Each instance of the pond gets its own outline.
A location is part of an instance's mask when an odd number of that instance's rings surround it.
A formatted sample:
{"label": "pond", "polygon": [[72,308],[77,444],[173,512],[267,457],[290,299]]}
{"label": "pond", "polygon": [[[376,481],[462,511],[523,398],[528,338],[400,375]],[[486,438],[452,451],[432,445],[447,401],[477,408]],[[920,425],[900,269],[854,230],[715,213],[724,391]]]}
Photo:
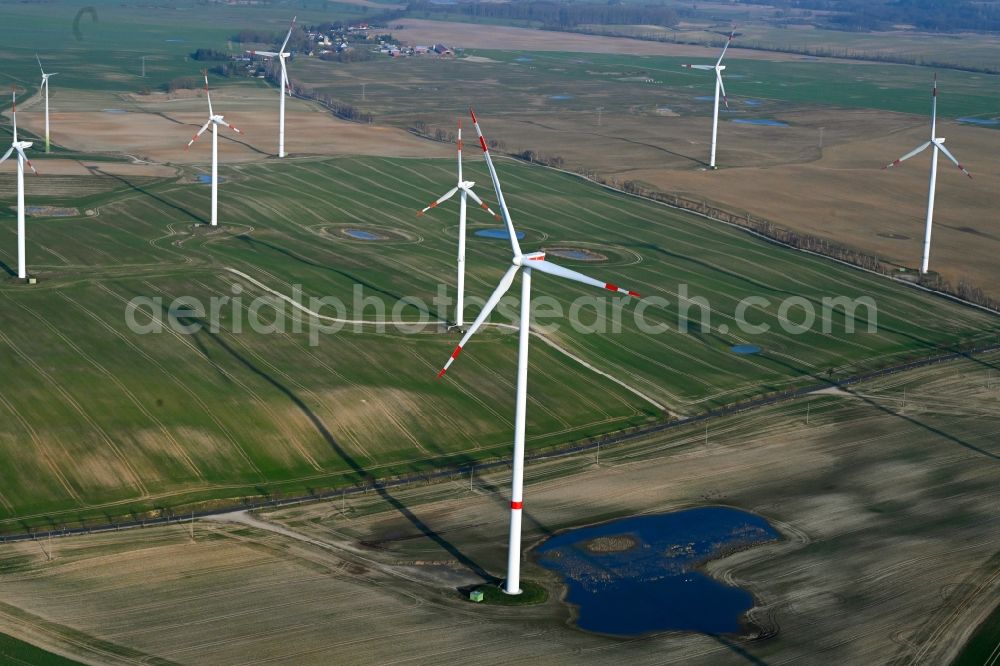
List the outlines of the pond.
{"label": "pond", "polygon": [[762,350],[759,346],[750,344],[739,344],[731,347],[730,351],[737,354],[751,355],[760,353]]}
{"label": "pond", "polygon": [[372,241],[383,239],[378,235],[367,231],[356,229],[345,229],[343,233],[352,238]]}
{"label": "pond", "polygon": [[976,118],[967,117],[963,118],[958,118],[957,121],[963,123],[987,126],[994,126],[1000,124],[1000,120],[993,118]]}
{"label": "pond", "polygon": [[548,99],[559,101],[574,99],[574,96],[569,94],[558,94],[556,95],[550,95]]}
{"label": "pond", "polygon": [[[489,229],[482,229],[474,231],[474,235],[485,238],[508,240],[508,231],[504,228],[491,228]],[[517,240],[523,240],[525,236],[524,232],[517,231],[515,233]]]}
{"label": "pond", "polygon": [[[212,183],[212,179],[210,174],[200,174],[196,177],[199,184],[206,184],[210,185]],[[224,182],[223,177],[219,176],[218,179],[218,183]]]}
{"label": "pond", "polygon": [[733,119],[732,123],[751,125],[778,127],[788,127],[788,124],[780,121],[769,119]]}
{"label": "pond", "polygon": [[568,588],[565,600],[577,608],[577,626],[583,630],[619,636],[634,636],[670,630],[715,634],[738,633],[743,629],[742,618],[755,603],[749,591],[727,585],[703,573],[699,567],[709,560],[755,545],[779,539],[780,535],[765,519],[754,514],[726,507],[702,507],[663,514],[637,516],[561,533],[547,540],[536,549],[537,563],[562,575]]}

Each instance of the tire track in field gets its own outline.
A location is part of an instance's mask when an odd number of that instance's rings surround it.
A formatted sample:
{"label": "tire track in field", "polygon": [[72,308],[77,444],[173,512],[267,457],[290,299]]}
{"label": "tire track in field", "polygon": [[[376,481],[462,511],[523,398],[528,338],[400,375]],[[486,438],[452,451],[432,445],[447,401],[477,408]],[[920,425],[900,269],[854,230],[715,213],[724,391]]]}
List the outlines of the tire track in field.
{"label": "tire track in field", "polygon": [[[315,406],[321,409],[326,405],[322,399],[313,391],[297,380],[291,375],[270,362],[264,357],[255,351],[248,345],[242,343],[237,336],[232,336],[234,344],[238,345],[243,352],[254,359],[259,367],[267,367],[270,372],[283,378],[288,383],[297,388],[298,391],[308,395],[312,400]],[[317,471],[323,471],[323,466],[305,449],[304,445],[297,445],[301,453]],[[373,463],[376,459],[358,442],[357,448]],[[322,424],[325,429],[329,429],[325,422],[315,410],[309,409]],[[209,292],[214,291],[211,287],[200,281],[195,281]],[[240,307],[241,311],[249,312],[249,307],[241,302]]]}
{"label": "tire track in field", "polygon": [[[177,378],[174,373],[170,373],[162,364],[112,327],[109,326],[94,313],[80,304],[73,302],[75,306],[82,310],[106,329],[161,371],[164,375],[190,397],[210,418],[229,441],[233,448],[239,455],[258,476],[262,481],[267,479],[246,452],[239,444],[233,434],[198,395],[182,381]],[[96,286],[121,302],[127,304],[128,302],[121,296],[97,281]]]}
{"label": "tire track in field", "polygon": [[69,406],[99,434],[129,477],[131,485],[141,492],[140,498],[144,499],[150,496],[138,473],[121,450],[104,430],[90,416],[74,398],[47,372],[12,342],[8,336],[0,330],[0,341],[4,342],[36,372],[54,391],[58,393]]}
{"label": "tire track in field", "polygon": [[[591,371],[604,377],[653,405],[663,412],[669,413],[668,409],[662,404],[621,380],[594,366],[563,347],[537,332],[531,330],[531,335],[537,338],[555,350]],[[362,320],[351,320],[332,317],[313,312],[293,299],[275,290],[234,268],[225,267],[222,269],[236,275],[288,303],[293,307],[317,319],[338,323],[360,325],[384,325],[384,322],[378,322]],[[519,329],[511,324],[487,323],[483,325],[515,330]],[[439,319],[439,323],[446,323]]]}
{"label": "tire track in field", "polygon": [[[246,383],[242,381],[232,373],[217,364],[213,363],[213,367],[231,382],[242,390],[255,401],[261,410],[268,413],[274,424],[286,423],[284,419],[279,418],[268,402],[264,399]],[[296,438],[289,438],[289,441],[306,461],[318,471],[322,471],[323,469]],[[201,355],[207,358],[207,354],[188,341],[185,336],[174,330],[170,325],[164,328],[197,355]],[[151,290],[169,298],[170,294],[161,288],[147,281],[143,283]],[[253,370],[254,365],[247,363],[245,367],[259,376],[264,377]],[[222,341],[216,339],[217,343]]]}
{"label": "tire track in field", "polygon": [[[166,438],[175,454],[199,480],[204,480],[204,475],[177,440],[173,436],[163,423],[148,410],[137,397],[117,376],[95,360],[47,320],[37,313],[7,296],[7,299],[40,322],[60,339],[69,348],[114,384],[128,399]],[[57,292],[59,297],[72,303],[73,301],[63,293]]]}

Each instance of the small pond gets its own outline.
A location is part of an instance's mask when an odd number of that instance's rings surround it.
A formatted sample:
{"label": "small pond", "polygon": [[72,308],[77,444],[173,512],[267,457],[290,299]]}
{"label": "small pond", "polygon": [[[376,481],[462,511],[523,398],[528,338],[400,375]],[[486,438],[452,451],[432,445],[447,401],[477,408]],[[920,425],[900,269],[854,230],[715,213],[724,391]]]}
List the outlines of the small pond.
{"label": "small pond", "polygon": [[783,122],[771,119],[733,119],[732,123],[761,126],[782,127],[788,127],[788,124]]}
{"label": "small pond", "polygon": [[[481,229],[474,232],[475,236],[486,238],[507,240],[509,238],[507,230],[504,228],[491,228],[489,229]],[[524,232],[517,231],[515,233],[517,240],[523,240],[525,236]]]}
{"label": "small pond", "polygon": [[561,533],[548,539],[536,549],[537,563],[561,574],[568,587],[566,601],[577,608],[577,626],[583,630],[619,636],[632,636],[671,630],[719,634],[741,632],[743,616],[755,603],[749,591],[727,585],[703,573],[699,567],[707,561],[735,551],[780,538],[780,534],[763,518],[754,514],[726,507],[702,507],[663,514],[637,516]]}
{"label": "small pond", "polygon": [[731,352],[738,354],[748,355],[760,353],[762,350],[759,346],[750,344],[738,344],[740,345],[735,345],[730,348]]}

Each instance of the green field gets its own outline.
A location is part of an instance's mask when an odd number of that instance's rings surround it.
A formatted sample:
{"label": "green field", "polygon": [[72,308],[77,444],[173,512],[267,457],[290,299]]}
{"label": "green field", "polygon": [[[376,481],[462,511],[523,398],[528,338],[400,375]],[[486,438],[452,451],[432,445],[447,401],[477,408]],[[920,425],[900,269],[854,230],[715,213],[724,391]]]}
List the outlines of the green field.
{"label": "green field", "polygon": [[952,662],[952,666],[990,666],[997,663],[1000,652],[1000,607],[998,607],[990,615],[976,630],[972,637],[955,660]]}
{"label": "green field", "polygon": [[0,663],[13,666],[17,665],[32,666],[73,666],[80,663],[38,648],[28,643],[0,634]]}
{"label": "green field", "polygon": [[[350,312],[355,284],[392,307],[404,295],[431,303],[441,283],[452,292],[456,215],[452,207],[419,219],[413,214],[453,180],[451,161],[325,158],[224,168],[218,233],[205,233],[209,188],[180,179],[135,181],[107,176],[29,178],[29,203],[78,206],[99,213],[90,217],[30,220],[29,265],[41,282],[33,288],[7,281],[0,289],[0,343],[8,370],[0,438],[0,527],[7,531],[66,525],[200,500],[307,492],[357,480],[505,455],[509,448],[516,339],[499,329],[484,330],[444,381],[434,377],[457,340],[432,326],[420,335],[348,329],[310,346],[308,332],[267,335],[247,331],[249,299],[265,291],[227,269],[236,269],[283,295],[338,296],[347,302],[346,318],[378,319],[376,311]],[[599,321],[593,307],[621,308],[621,332],[590,336],[565,326],[548,338],[676,413],[692,413],[759,394],[843,376],[968,343],[995,339],[1000,319],[835,264],[777,247],[715,223],[609,191],[557,172],[503,160],[500,169],[514,217],[525,232],[524,250],[588,243],[606,253],[607,263],[561,262],[667,302],[647,307],[645,321],[670,327],[658,336],[638,331],[635,301],[598,301],[581,311],[584,325]],[[533,346],[528,435],[532,448],[577,440],[662,417],[657,406],[537,341]],[[235,335],[232,305],[221,308],[218,332],[136,335],[126,328],[124,306],[133,297],[192,297],[232,296],[236,283],[246,291],[238,314],[245,331]],[[879,330],[872,334],[861,320],[854,334],[845,334],[842,310],[834,310],[831,330],[791,334],[781,329],[780,301],[794,294],[817,308],[823,297],[875,298]],[[503,242],[472,236],[468,256],[469,296],[487,296],[509,256]],[[576,296],[603,297],[603,292],[543,278],[536,280],[535,295],[553,297],[566,311]],[[772,329],[751,338],[738,332],[733,319],[737,303],[747,296],[765,296],[771,304],[750,308],[747,320]],[[693,307],[689,332],[679,333],[679,289],[712,304],[709,322]],[[346,225],[405,235],[408,240],[382,243],[351,240],[336,231]],[[15,241],[12,213],[4,209],[0,261],[12,267]],[[750,340],[765,350],[755,357],[732,354],[729,346]],[[468,161],[468,178],[489,183],[479,161]],[[415,306],[399,308],[409,322],[422,316]],[[475,229],[491,218],[472,210]],[[3,197],[12,197],[10,178],[3,180]],[[266,307],[260,317],[267,323],[275,316]]]}
{"label": "green field", "polygon": [[[372,112],[378,121],[408,126],[417,118],[436,123],[443,114],[461,114],[471,98],[483,112],[534,115],[544,124],[544,115],[571,112],[591,114],[600,106],[606,114],[656,115],[656,109],[664,106],[681,115],[711,115],[711,102],[695,98],[713,95],[712,81],[701,73],[680,67],[692,58],[545,52],[510,52],[470,49],[465,53],[493,61],[443,60],[429,58],[381,59],[341,66],[310,59],[298,61],[291,77],[315,90]],[[727,59],[726,88],[730,99],[731,117],[769,117],[803,109],[862,108],[928,115],[932,69],[900,65],[835,63],[814,60],[792,61],[741,60],[732,56]],[[995,91],[999,76],[955,71],[940,73],[942,118],[976,117],[991,118],[998,114]],[[445,93],[452,89],[470,92],[458,95]],[[411,99],[421,99],[419,106],[407,103]],[[361,83],[367,83],[363,102]]]}

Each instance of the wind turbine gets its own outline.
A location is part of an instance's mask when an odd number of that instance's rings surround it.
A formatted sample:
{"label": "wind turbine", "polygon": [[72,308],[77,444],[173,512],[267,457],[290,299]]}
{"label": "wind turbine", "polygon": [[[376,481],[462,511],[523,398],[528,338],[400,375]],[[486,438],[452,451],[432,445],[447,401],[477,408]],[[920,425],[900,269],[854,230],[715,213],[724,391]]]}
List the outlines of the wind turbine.
{"label": "wind turbine", "polygon": [[498,221],[502,221],[501,217],[492,211],[473,191],[474,181],[463,181],[462,156],[461,120],[458,124],[457,149],[457,170],[458,174],[457,185],[451,189],[439,198],[417,213],[419,217],[451,198],[457,192],[461,192],[459,203],[459,236],[457,266],[457,284],[456,317],[455,327],[461,329],[464,324],[464,294],[466,223],[467,197],[471,197],[481,208],[491,214]]}
{"label": "wind turbine", "polygon": [[254,51],[253,54],[263,56],[276,57],[279,59],[281,72],[280,93],[279,122],[279,146],[278,155],[281,159],[287,155],[284,148],[285,140],[285,94],[291,95],[290,85],[285,61],[291,54],[285,51],[285,49],[290,39],[297,17],[293,17],[292,21],[285,39],[278,52]]}
{"label": "wind turbine", "polygon": [[0,163],[4,162],[15,150],[17,154],[17,204],[18,264],[18,277],[23,280],[27,278],[26,267],[26,256],[25,239],[26,235],[25,224],[24,181],[24,168],[25,164],[36,174],[38,173],[26,156],[24,150],[33,146],[32,142],[18,140],[17,135],[16,110],[16,91],[12,91],[12,112],[13,140],[10,148],[0,159]]}
{"label": "wind turbine", "polygon": [[228,127],[237,133],[241,133],[239,129],[225,121],[223,116],[214,114],[208,84],[207,69],[204,73],[205,83],[205,89],[209,110],[209,119],[192,138],[187,145],[188,149],[211,125],[212,131],[212,157],[211,180],[211,226],[217,226],[217,217],[218,153],[218,129],[220,125]]}
{"label": "wind turbine", "polygon": [[937,94],[937,77],[935,73],[932,97],[932,111],[931,134],[930,140],[898,159],[882,168],[887,169],[893,167],[933,146],[929,185],[924,244],[920,274],[926,274],[928,270],[934,208],[935,202],[938,159],[939,151],[944,153],[963,173],[971,179],[972,175],[966,169],[948,150],[944,145],[945,138],[936,136]]}
{"label": "wind turbine", "polygon": [[722,71],[727,68],[721,64],[735,34],[733,29],[715,65],[700,65],[686,64],[681,66],[689,69],[708,70],[714,70],[716,77],[716,85],[715,89],[713,123],[711,146],[710,169],[716,169],[716,154],[718,127],[720,94],[727,109],[729,108],[728,103],[728,99],[725,90],[722,77]]}
{"label": "wind turbine", "polygon": [[42,81],[40,87],[44,92],[45,114],[45,152],[50,153],[49,109],[49,78],[58,73],[45,73],[38,55],[36,53],[36,59],[38,62],[42,76]]}
{"label": "wind turbine", "polygon": [[520,308],[519,337],[511,506],[507,576],[503,592],[513,595],[519,594],[521,521],[523,504],[523,480],[529,339],[530,335],[531,298],[531,278],[534,270],[616,292],[638,297],[637,293],[597,280],[546,261],[544,252],[521,253],[514,227],[503,197],[496,171],[492,163],[486,141],[481,131],[474,112],[469,110],[482,148],[508,234],[513,254],[511,264],[475,320],[438,375],[443,376],[469,340],[489,316],[511,286],[518,271],[522,270],[522,288]]}

